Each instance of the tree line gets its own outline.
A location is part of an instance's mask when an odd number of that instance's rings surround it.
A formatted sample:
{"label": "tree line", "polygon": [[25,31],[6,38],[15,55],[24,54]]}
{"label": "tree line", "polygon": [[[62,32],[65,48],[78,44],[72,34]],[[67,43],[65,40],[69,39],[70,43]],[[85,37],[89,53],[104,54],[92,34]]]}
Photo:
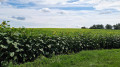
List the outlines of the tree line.
{"label": "tree line", "polygon": [[[113,25],[107,24],[104,26],[103,24],[99,24],[95,25],[95,24],[89,27],[89,29],[113,29],[117,30],[120,29],[120,23]],[[82,29],[86,29],[86,27],[81,27]]]}

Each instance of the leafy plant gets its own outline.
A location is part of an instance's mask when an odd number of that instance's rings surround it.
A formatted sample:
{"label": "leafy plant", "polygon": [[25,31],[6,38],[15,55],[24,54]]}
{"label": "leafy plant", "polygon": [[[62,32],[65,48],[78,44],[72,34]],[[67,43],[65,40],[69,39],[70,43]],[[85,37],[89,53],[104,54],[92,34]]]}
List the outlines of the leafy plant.
{"label": "leafy plant", "polygon": [[[82,29],[77,31],[77,32],[72,29],[72,32],[67,32],[63,31],[57,32],[58,31],[54,32],[53,30],[54,34],[50,33],[49,34],[50,30],[46,30],[48,31],[47,33],[43,30],[34,29],[20,28],[15,28],[9,27],[11,26],[7,24],[7,21],[3,21],[0,25],[1,26],[0,29],[0,67],[6,66],[9,62],[17,63],[18,64],[30,61],[34,61],[38,56],[43,55],[47,57],[51,57],[52,55],[67,54],[74,52],[78,52],[82,50],[88,50],[101,49],[105,49],[120,48],[120,33],[119,31],[111,30],[96,30]],[[57,30],[59,30],[58,28]],[[81,32],[78,32],[79,31]]]}

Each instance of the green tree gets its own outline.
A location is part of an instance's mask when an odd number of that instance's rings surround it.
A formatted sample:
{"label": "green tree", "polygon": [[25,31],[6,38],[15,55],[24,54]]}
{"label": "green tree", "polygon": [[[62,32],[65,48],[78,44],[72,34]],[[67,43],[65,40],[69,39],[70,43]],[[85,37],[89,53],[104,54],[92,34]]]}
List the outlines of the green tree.
{"label": "green tree", "polygon": [[119,23],[115,25],[113,25],[114,29],[118,30],[119,28],[120,30],[120,23]]}
{"label": "green tree", "polygon": [[104,25],[100,24],[96,25],[94,25],[89,28],[90,29],[104,29]]}
{"label": "green tree", "polygon": [[90,29],[96,29],[97,27],[98,26],[94,25],[89,28]]}
{"label": "green tree", "polygon": [[112,25],[108,24],[104,27],[107,29],[112,29]]}
{"label": "green tree", "polygon": [[80,28],[82,29],[87,29],[85,26],[83,27]]}

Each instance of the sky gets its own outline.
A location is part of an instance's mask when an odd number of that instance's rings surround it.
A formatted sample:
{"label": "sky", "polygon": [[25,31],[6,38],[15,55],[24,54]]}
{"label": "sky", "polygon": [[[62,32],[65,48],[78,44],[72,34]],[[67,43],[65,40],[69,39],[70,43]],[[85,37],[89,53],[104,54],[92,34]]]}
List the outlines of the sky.
{"label": "sky", "polygon": [[79,28],[85,26],[85,27],[89,27],[93,25],[94,24],[102,24],[104,25],[109,24],[113,25],[119,23],[120,23],[120,0],[0,0],[0,22],[4,21],[3,20],[7,21],[11,21],[8,23],[12,26],[17,27],[21,27],[23,26],[27,28]]}

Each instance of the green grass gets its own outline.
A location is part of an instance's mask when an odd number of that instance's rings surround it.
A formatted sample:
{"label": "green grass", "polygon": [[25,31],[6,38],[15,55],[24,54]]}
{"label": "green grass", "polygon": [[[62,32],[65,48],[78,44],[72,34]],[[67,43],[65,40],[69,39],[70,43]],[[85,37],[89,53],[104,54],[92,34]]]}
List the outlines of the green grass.
{"label": "green grass", "polygon": [[120,49],[112,49],[110,50],[96,50],[86,51],[82,51],[78,53],[69,55],[64,55],[54,56],[51,58],[47,58],[43,56],[40,57],[33,62],[27,62],[27,63],[14,66],[11,64],[10,63],[9,67],[120,67]]}

